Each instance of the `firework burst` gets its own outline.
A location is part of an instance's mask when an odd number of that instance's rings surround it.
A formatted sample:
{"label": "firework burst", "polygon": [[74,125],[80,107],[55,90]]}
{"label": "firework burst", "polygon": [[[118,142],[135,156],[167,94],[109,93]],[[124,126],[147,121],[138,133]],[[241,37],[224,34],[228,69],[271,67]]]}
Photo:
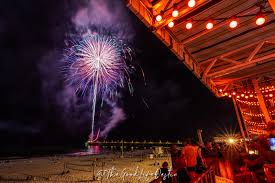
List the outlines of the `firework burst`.
{"label": "firework burst", "polygon": [[95,111],[97,99],[99,98],[103,99],[106,97],[113,99],[118,94],[118,90],[126,85],[127,85],[131,93],[133,92],[129,76],[131,71],[132,66],[130,65],[131,57],[131,49],[121,41],[112,36],[88,33],[79,40],[74,42],[73,45],[66,50],[64,59],[65,63],[64,69],[66,77],[67,84],[74,87],[77,93],[81,93],[83,95],[88,95],[92,102],[92,131],[90,135],[93,139],[94,135]]}

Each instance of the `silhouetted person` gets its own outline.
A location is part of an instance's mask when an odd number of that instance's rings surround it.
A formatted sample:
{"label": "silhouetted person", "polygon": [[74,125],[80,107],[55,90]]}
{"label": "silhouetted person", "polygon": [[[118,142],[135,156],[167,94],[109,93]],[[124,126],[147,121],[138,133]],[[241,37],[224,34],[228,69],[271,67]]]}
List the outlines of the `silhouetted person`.
{"label": "silhouetted person", "polygon": [[164,162],[163,162],[162,166],[159,171],[159,176],[162,177],[162,183],[172,183],[172,178],[168,167],[168,163],[166,161]]}
{"label": "silhouetted person", "polygon": [[171,159],[172,163],[172,169],[176,169],[176,159],[178,155],[179,150],[178,149],[176,144],[172,144],[170,148]]}
{"label": "silhouetted person", "polygon": [[178,152],[175,162],[177,163],[175,163],[177,171],[177,177],[178,183],[186,183],[190,182],[191,179],[187,171],[186,165],[186,161],[184,156],[185,155],[180,152],[182,151],[178,151]]}

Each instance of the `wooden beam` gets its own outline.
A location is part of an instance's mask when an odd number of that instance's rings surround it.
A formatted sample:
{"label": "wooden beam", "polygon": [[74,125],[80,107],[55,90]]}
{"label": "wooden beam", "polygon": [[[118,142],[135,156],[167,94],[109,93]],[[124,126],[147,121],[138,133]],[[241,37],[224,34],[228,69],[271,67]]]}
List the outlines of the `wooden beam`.
{"label": "wooden beam", "polygon": [[275,44],[275,41],[268,41],[265,43]]}
{"label": "wooden beam", "polygon": [[254,80],[253,78],[252,83],[254,87],[254,91],[255,89],[257,97],[259,104],[259,106],[261,110],[264,115],[265,123],[268,124],[271,120],[271,118],[268,111],[264,101],[264,99],[261,91],[257,80],[255,78]]}
{"label": "wooden beam", "polygon": [[220,60],[231,63],[235,65],[241,64],[242,63],[235,60],[223,57],[219,57],[221,58],[217,58]]}
{"label": "wooden beam", "polygon": [[147,0],[139,0],[148,8],[152,8],[152,4]]}
{"label": "wooden beam", "polygon": [[214,59],[207,67],[203,73],[203,78],[207,78],[206,77],[208,73],[214,65],[216,63],[217,59]]}
{"label": "wooden beam", "polygon": [[275,57],[275,53],[271,54],[270,54],[253,60],[249,62],[247,62],[234,66],[218,71],[207,75],[209,77],[213,77],[215,78],[223,76],[229,74],[233,73],[242,69],[248,68],[253,66],[258,62],[263,61],[267,59],[273,58]]}
{"label": "wooden beam", "polygon": [[[264,69],[260,69],[254,72],[248,73],[250,74],[245,74],[244,76],[236,77],[228,79],[229,78],[225,79],[228,80],[230,82],[234,82],[238,81],[239,82],[247,80],[250,78],[254,77],[267,76],[267,77],[269,76],[265,74],[267,73],[274,72],[275,65],[275,61],[273,65],[269,66]],[[273,78],[274,80],[275,78],[275,77]]]}
{"label": "wooden beam", "polygon": [[200,62],[200,65],[204,64],[208,62],[211,62],[213,59],[221,57],[226,57],[233,54],[238,52],[249,48],[262,42],[264,42],[275,39],[275,36],[274,36],[267,38],[263,40],[259,40],[254,42],[238,48],[222,54],[212,57],[206,60]]}
{"label": "wooden beam", "polygon": [[163,9],[163,11],[166,11],[169,6],[172,2],[174,0],[168,0]]}
{"label": "wooden beam", "polygon": [[238,109],[239,107],[240,115],[241,115],[243,120],[242,121],[244,126],[244,130],[248,138],[249,136],[250,138],[250,133],[249,135],[247,124],[244,120],[245,119],[244,116],[243,111],[240,104],[237,103]]}
{"label": "wooden beam", "polygon": [[230,83],[228,83],[223,89],[223,91],[226,91],[228,89],[226,88],[230,88],[228,87],[232,84]]}
{"label": "wooden beam", "polygon": [[168,7],[172,0],[158,0],[154,2],[152,2],[152,7],[151,7],[153,11],[154,15],[156,15],[160,13],[162,10],[162,12],[166,11],[167,7]]}
{"label": "wooden beam", "polygon": [[262,47],[264,45],[265,41],[261,41],[263,42],[260,42],[249,56],[245,62],[250,62],[259,51]]}

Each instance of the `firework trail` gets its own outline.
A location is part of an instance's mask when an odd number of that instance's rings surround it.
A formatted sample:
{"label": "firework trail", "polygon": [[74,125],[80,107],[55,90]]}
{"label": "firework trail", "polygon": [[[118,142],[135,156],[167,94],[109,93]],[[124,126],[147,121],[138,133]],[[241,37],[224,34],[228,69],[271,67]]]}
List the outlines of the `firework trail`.
{"label": "firework trail", "polygon": [[112,99],[117,96],[118,90],[126,85],[132,94],[133,91],[129,76],[133,67],[130,65],[132,52],[130,48],[120,40],[115,37],[108,35],[102,35],[97,33],[93,33],[88,32],[78,40],[73,42],[73,45],[66,50],[64,59],[65,63],[64,69],[67,83],[75,88],[75,92],[84,95],[88,95],[92,103],[92,120],[91,133],[90,137],[94,139],[95,117],[96,105],[98,98],[104,99],[105,98]]}

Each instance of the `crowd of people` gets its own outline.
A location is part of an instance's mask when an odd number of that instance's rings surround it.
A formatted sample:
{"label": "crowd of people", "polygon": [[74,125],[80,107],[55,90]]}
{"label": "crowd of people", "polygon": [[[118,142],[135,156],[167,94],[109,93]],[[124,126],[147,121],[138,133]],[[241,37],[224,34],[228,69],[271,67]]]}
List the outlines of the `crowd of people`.
{"label": "crowd of people", "polygon": [[[183,145],[180,149],[177,145],[172,145],[170,149],[172,163],[169,167],[168,162],[164,162],[159,172],[162,183],[187,183],[197,179],[203,172],[205,172],[210,165],[215,168],[215,174],[238,183],[238,182],[247,183],[245,182],[257,183],[266,182],[267,178],[264,169],[264,165],[275,165],[275,151],[272,151],[269,140],[273,135],[261,135],[247,142],[247,147],[245,147],[243,142],[238,147],[233,144],[229,145],[225,143],[218,144],[209,142],[203,145],[199,145],[196,141],[190,139],[183,143]],[[170,176],[161,176],[168,174]],[[250,176],[243,176],[248,175]]]}
{"label": "crowd of people", "polygon": [[[184,143],[182,148],[178,148],[175,144],[171,146],[170,151],[172,163],[171,167],[172,169],[170,170],[167,162],[164,162],[159,172],[160,175],[166,175],[162,176],[162,180],[160,180],[164,183],[186,183],[190,182],[195,179],[201,174],[205,171],[207,170],[207,162],[203,155],[204,154],[210,155],[210,149],[207,149],[207,146],[203,147],[199,146],[196,141],[190,139],[185,142]],[[166,176],[168,173],[171,176]],[[216,156],[219,153],[215,153]],[[213,152],[212,149],[211,152]]]}

